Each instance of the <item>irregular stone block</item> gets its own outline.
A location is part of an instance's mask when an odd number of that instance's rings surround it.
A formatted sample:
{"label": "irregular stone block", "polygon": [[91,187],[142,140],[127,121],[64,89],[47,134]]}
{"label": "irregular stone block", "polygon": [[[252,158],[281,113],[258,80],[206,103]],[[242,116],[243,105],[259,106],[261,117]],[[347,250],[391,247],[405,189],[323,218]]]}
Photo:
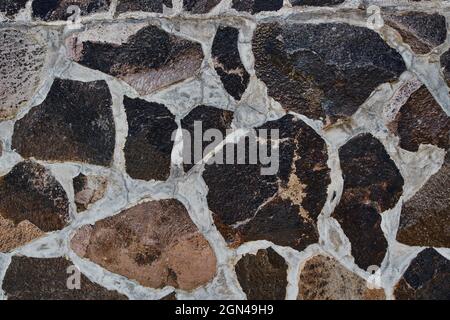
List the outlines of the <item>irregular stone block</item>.
{"label": "irregular stone block", "polygon": [[106,192],[107,188],[108,181],[106,177],[90,175],[87,176],[81,173],[73,179],[73,184],[75,196],[75,203],[77,207],[77,211],[80,212],[87,210],[92,204],[103,198]]}
{"label": "irregular stone block", "polygon": [[9,119],[15,117],[20,108],[24,106],[33,96],[37,90],[42,77],[42,73],[46,58],[47,49],[44,43],[36,36],[31,32],[26,33],[18,30],[10,29],[0,29],[0,37],[2,41],[0,48],[0,120]]}
{"label": "irregular stone block", "polygon": [[51,175],[49,171],[39,164],[29,161],[25,161],[18,164],[6,175],[0,178],[0,215],[3,217],[0,222],[0,251],[8,251],[24,244],[42,235],[43,232],[48,232],[63,229],[69,220],[69,205],[67,196],[64,190],[57,180]]}
{"label": "irregular stone block", "polygon": [[147,95],[158,90],[194,76],[199,72],[203,59],[203,52],[200,44],[172,35],[155,26],[147,26],[130,36],[127,41],[120,45],[98,41],[78,41],[77,38],[73,39],[69,51],[69,56],[77,62],[89,68],[95,69],[118,78],[129,84],[141,95]]}
{"label": "irregular stone block", "polygon": [[351,116],[379,85],[387,82],[396,81],[406,67],[400,55],[386,44],[377,33],[371,30],[342,23],[304,24],[282,24],[274,22],[261,24],[256,29],[253,40],[253,50],[255,57],[255,69],[257,77],[265,83],[268,89],[268,94],[282,105],[285,109],[299,113],[314,119],[321,119],[327,122]]}
{"label": "irregular stone block", "polygon": [[433,97],[426,87],[424,85],[412,94],[406,103],[402,106],[393,122],[389,125],[400,138],[400,147],[409,151],[417,152],[421,144],[431,144],[444,149],[450,148],[450,119]]}
{"label": "irregular stone block", "polygon": [[441,66],[443,69],[444,78],[450,86],[450,50],[448,51],[447,51],[442,55],[440,60]]}
{"label": "irregular stone block", "polygon": [[290,0],[291,4],[294,6],[332,6],[340,4],[344,2],[346,0]]}
{"label": "irregular stone block", "polygon": [[57,161],[71,161],[82,162],[105,166],[109,166],[112,162],[115,143],[115,125],[111,106],[112,100],[107,83],[103,80],[99,81],[85,82],[59,79],[55,79],[50,91],[42,104],[31,109],[26,116],[15,123],[11,147],[24,157],[33,157],[40,160]]}
{"label": "irregular stone block", "polygon": [[430,177],[426,183],[413,197],[403,204],[397,236],[398,241],[411,246],[450,247],[450,153],[447,153],[444,163],[441,168],[437,173]]}
{"label": "irregular stone block", "polygon": [[432,248],[428,248],[419,253],[417,257],[413,259],[403,276],[397,284],[394,291],[394,295],[397,300],[450,300],[450,261],[445,258]]}
{"label": "irregular stone block", "polygon": [[92,282],[84,275],[80,273],[80,288],[69,289],[68,284],[72,284],[69,278],[74,276],[73,264],[64,258],[55,258],[43,259],[14,256],[9,267],[6,272],[3,282],[3,289],[6,293],[8,300],[127,300],[127,297],[115,291],[110,291],[97,284]]}
{"label": "irregular stone block", "polygon": [[222,1],[220,0],[183,0],[183,6],[184,10],[194,14],[203,14],[207,13]]}
{"label": "irregular stone block", "polygon": [[95,13],[101,13],[108,12],[111,0],[34,0],[32,3],[32,13],[34,18],[46,21],[67,20],[73,13],[67,13],[67,9],[72,5],[79,6],[81,15],[84,16]]}
{"label": "irregular stone block", "polygon": [[308,260],[302,268],[299,279],[299,289],[298,300],[385,300],[384,290],[380,289],[370,289],[366,281],[354,273],[345,268],[337,261],[330,257],[319,255]]}
{"label": "irregular stone block", "polygon": [[6,16],[10,18],[17,14],[20,10],[24,9],[28,0],[0,0],[0,12],[5,14]]}
{"label": "irregular stone block", "polygon": [[212,56],[215,69],[221,80],[227,92],[236,100],[240,100],[248,85],[250,77],[241,61],[238,46],[238,42],[239,30],[232,27],[222,27],[221,25],[218,29],[213,42],[212,49]]}
{"label": "irregular stone block", "polygon": [[[209,189],[207,197],[209,208],[212,212],[217,226],[219,230],[231,246],[236,246],[245,241],[262,240],[267,240],[279,245],[292,247],[298,250],[302,250],[309,245],[318,241],[318,235],[316,224],[316,220],[321,211],[327,196],[327,187],[330,182],[327,151],[327,146],[319,135],[302,121],[289,114],[281,119],[269,122],[257,129],[274,129],[279,130],[279,137],[282,141],[279,148],[279,170],[273,175],[262,175],[260,170],[263,166],[259,160],[256,164],[252,164],[247,161],[243,164],[238,164],[235,149],[234,154],[234,164],[207,164],[203,173],[203,177]],[[259,148],[263,147],[261,142],[252,141]],[[250,148],[246,147],[246,156],[248,161]],[[268,136],[270,145],[274,142]],[[224,150],[226,158],[227,145]]]}
{"label": "irregular stone block", "polygon": [[262,0],[232,0],[232,7],[238,11],[245,11],[254,14],[265,11],[277,11],[283,7],[283,0],[274,0],[270,1]]}
{"label": "irregular stone block", "polygon": [[142,285],[154,288],[161,288],[165,286],[171,286],[185,290],[191,290],[209,282],[216,274],[216,260],[214,252],[207,241],[192,222],[184,206],[176,200],[162,200],[142,203],[124,211],[117,215],[97,222],[92,226],[85,226],[78,230],[72,240],[72,248],[79,255],[88,259],[110,271],[137,281]]}
{"label": "irregular stone block", "polygon": [[165,180],[170,176],[171,156],[171,152],[173,147],[172,134],[177,128],[175,118],[165,106],[160,104],[149,102],[139,99],[132,99],[124,96],[124,105],[127,116],[129,130],[127,139],[124,150],[126,165],[126,171],[133,179],[152,180]]}
{"label": "irregular stone block", "polygon": [[437,13],[431,14],[419,12],[403,12],[399,13],[388,13],[383,17],[386,24],[398,31],[402,37],[404,42],[409,45],[414,52],[418,54],[426,54],[432,51],[436,47],[444,43],[447,37],[447,30],[445,17]]}
{"label": "irregular stone block", "polygon": [[244,255],[237,263],[235,267],[236,274],[241,287],[247,296],[247,300],[284,300],[286,296],[287,278],[287,271],[288,267],[284,259],[271,248],[258,250],[257,255],[249,254]]}
{"label": "irregular stone block", "polygon": [[117,5],[116,12],[121,13],[131,11],[137,11],[152,12],[163,13],[163,6],[170,8],[172,8],[172,0],[119,0]]}
{"label": "irregular stone block", "polygon": [[365,270],[372,265],[380,265],[384,258],[388,246],[381,227],[381,213],[394,207],[402,194],[404,181],[394,162],[389,156],[381,142],[369,134],[360,134],[350,140],[339,149],[339,157],[344,180],[344,186],[340,202],[332,215],[340,224],[351,243],[351,251],[357,265]]}

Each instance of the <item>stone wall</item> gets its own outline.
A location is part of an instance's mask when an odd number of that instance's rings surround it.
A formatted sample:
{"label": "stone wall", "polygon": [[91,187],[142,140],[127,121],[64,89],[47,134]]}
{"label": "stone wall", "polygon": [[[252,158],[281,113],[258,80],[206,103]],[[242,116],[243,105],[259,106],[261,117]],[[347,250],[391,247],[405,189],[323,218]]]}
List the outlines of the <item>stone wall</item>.
{"label": "stone wall", "polygon": [[[0,299],[450,299],[450,136],[450,58],[448,30],[450,1],[362,0],[32,0],[0,0],[0,243]],[[195,121],[202,121],[203,129],[235,130],[225,144],[233,144],[251,128],[278,129],[280,137],[256,142],[276,145],[280,153],[279,171],[274,175],[260,175],[262,164],[180,163],[182,128],[192,133]],[[80,270],[81,288],[70,288],[69,283]],[[79,7],[73,14],[66,11],[72,4]]]}

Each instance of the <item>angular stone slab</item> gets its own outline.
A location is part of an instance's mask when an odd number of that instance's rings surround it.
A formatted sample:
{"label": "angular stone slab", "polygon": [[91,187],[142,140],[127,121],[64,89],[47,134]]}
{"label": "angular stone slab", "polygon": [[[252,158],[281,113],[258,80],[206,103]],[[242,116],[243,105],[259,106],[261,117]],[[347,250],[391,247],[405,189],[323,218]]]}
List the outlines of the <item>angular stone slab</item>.
{"label": "angular stone slab", "polygon": [[124,211],[115,216],[96,222],[93,226],[87,225],[78,230],[74,236],[71,245],[74,251],[80,256],[86,258],[110,271],[137,281],[142,285],[154,288],[161,288],[169,285],[184,290],[191,290],[207,283],[216,275],[216,257],[210,245],[190,219],[188,213],[182,204],[176,200],[161,200],[142,203]]}
{"label": "angular stone slab", "polygon": [[68,277],[74,276],[73,264],[64,258],[57,258],[43,259],[14,256],[9,267],[6,272],[2,287],[6,294],[8,300],[127,300],[127,297],[115,291],[111,291],[97,284],[92,282],[84,275],[80,273],[80,289],[69,289],[67,283],[73,284]]}
{"label": "angular stone slab", "polygon": [[288,267],[284,259],[271,248],[258,250],[257,255],[249,254],[244,255],[237,263],[235,267],[236,274],[241,287],[246,295],[248,300],[284,300],[286,296],[287,278],[287,271]]}
{"label": "angular stone slab", "polygon": [[283,0],[274,0],[270,1],[262,0],[232,0],[232,8],[238,11],[245,11],[254,14],[265,11],[277,11],[283,7]]}
{"label": "angular stone slab", "polygon": [[404,181],[397,167],[386,151],[382,143],[368,133],[358,135],[350,140],[343,146],[339,150],[340,163],[344,179],[343,192],[339,203],[332,215],[340,224],[344,232],[351,242],[351,251],[357,265],[365,270],[372,265],[380,265],[384,258],[387,248],[387,242],[381,228],[381,213],[394,207],[402,194]]}
{"label": "angular stone slab", "polygon": [[332,6],[340,4],[344,2],[346,0],[290,0],[291,4],[294,6]]}
{"label": "angular stone slab", "polygon": [[98,13],[103,13],[108,12],[111,0],[33,0],[32,7],[32,13],[34,18],[46,21],[67,20],[73,13],[67,13],[67,9],[72,5],[79,6],[81,15],[84,16],[91,14]]}
{"label": "angular stone slab", "polygon": [[0,3],[0,12],[5,14],[8,18],[11,18],[15,16],[20,10],[25,9],[26,4],[28,0],[1,0]]}
{"label": "angular stone slab", "polygon": [[172,8],[172,0],[119,0],[116,9],[116,13],[122,13],[132,11],[137,11],[152,12],[163,13],[163,6],[170,8]]}
{"label": "angular stone slab", "polygon": [[112,100],[107,83],[103,80],[99,81],[85,82],[59,79],[55,79],[50,91],[42,104],[33,108],[21,119],[15,123],[11,147],[24,157],[33,157],[40,160],[57,161],[69,161],[89,163],[97,165],[108,166],[112,163],[115,144],[115,125],[111,106]]}
{"label": "angular stone slab", "polygon": [[184,10],[194,14],[204,14],[209,12],[210,11],[217,5],[222,1],[220,0],[182,0],[183,2],[183,6]]}
{"label": "angular stone slab", "polygon": [[89,175],[87,176],[81,173],[73,179],[73,185],[75,196],[75,203],[77,207],[77,211],[81,212],[86,210],[93,204],[104,197],[107,189],[108,181],[106,177],[93,175]]}
{"label": "angular stone slab", "polygon": [[386,44],[377,33],[371,30],[342,23],[305,24],[293,23],[282,24],[277,22],[260,24],[255,31],[253,41],[253,52],[255,56],[255,69],[257,77],[265,83],[268,89],[268,94],[282,105],[285,109],[299,113],[313,119],[320,119],[326,122],[333,122],[339,119],[351,116],[379,85],[388,82],[396,81],[406,67],[400,55]]}

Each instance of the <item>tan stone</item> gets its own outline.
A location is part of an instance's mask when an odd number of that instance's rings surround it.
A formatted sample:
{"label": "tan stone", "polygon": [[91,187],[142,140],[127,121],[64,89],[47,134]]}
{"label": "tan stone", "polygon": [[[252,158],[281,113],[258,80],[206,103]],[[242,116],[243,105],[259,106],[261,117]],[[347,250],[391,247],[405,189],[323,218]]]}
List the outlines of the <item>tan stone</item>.
{"label": "tan stone", "polygon": [[14,225],[13,221],[3,218],[0,214],[0,252],[7,252],[24,245],[29,242],[41,236],[45,233],[38,228],[27,220],[23,221],[16,225]]}

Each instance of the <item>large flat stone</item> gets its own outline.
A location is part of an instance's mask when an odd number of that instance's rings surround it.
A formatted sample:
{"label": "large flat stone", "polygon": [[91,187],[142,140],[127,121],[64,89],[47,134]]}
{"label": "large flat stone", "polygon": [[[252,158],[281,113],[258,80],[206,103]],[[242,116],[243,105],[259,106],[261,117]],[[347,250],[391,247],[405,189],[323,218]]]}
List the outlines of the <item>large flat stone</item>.
{"label": "large flat stone", "polygon": [[91,14],[98,13],[104,13],[108,11],[110,6],[111,0],[34,0],[32,3],[32,13],[34,18],[46,21],[67,20],[73,13],[67,13],[68,6],[75,5],[79,7],[81,15],[84,16]]}
{"label": "large flat stone", "polygon": [[270,1],[262,0],[232,0],[232,8],[238,11],[245,11],[254,14],[265,11],[277,11],[283,7],[283,0],[274,0]]}
{"label": "large flat stone", "polygon": [[121,13],[131,11],[137,11],[152,12],[163,13],[163,6],[170,8],[172,8],[172,0],[119,0],[117,5],[116,12]]}

